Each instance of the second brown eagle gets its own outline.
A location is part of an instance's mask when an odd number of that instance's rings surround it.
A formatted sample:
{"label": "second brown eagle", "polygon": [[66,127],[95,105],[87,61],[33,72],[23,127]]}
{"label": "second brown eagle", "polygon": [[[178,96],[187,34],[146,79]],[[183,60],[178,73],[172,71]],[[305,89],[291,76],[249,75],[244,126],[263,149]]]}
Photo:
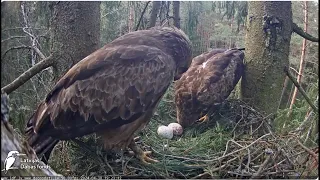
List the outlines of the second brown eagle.
{"label": "second brown eagle", "polygon": [[208,116],[217,110],[217,105],[221,104],[230,94],[242,76],[244,69],[244,65],[243,61],[244,57],[244,53],[237,49],[214,49],[211,51],[200,55],[194,58],[189,68],[175,84],[175,99],[177,114],[177,120],[183,127],[189,126],[198,120],[203,121],[208,120]]}

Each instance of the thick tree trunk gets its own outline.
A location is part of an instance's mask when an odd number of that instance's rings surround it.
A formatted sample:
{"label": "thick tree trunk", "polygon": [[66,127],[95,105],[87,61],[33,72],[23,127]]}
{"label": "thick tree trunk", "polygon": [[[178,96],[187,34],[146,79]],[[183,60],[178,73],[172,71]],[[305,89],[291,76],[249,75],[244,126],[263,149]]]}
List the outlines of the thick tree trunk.
{"label": "thick tree trunk", "polygon": [[62,1],[60,2],[52,2],[51,7],[52,13],[51,30],[52,48],[53,58],[57,60],[54,65],[56,72],[56,77],[64,73],[71,67],[76,63],[94,51],[99,48],[100,26],[100,2],[90,2]]}
{"label": "thick tree trunk", "polygon": [[153,1],[152,6],[152,8],[150,18],[150,22],[148,28],[154,27],[156,23],[157,15],[160,9],[161,3],[161,1]]}
{"label": "thick tree trunk", "polygon": [[178,28],[180,28],[180,1],[173,1],[173,10],[174,22],[174,26]]}
{"label": "thick tree trunk", "polygon": [[[297,79],[297,82],[300,84],[305,65],[305,61],[306,47],[307,40],[305,39],[303,39],[303,41],[301,53],[301,57],[299,71]],[[306,1],[304,1],[304,32],[308,33],[308,2]],[[289,110],[290,108],[289,115],[290,115],[292,109],[295,102],[298,91],[297,87],[295,87],[292,97]]]}
{"label": "thick tree trunk", "polygon": [[289,65],[289,57],[288,59],[292,28],[292,19],[291,2],[259,1],[250,1],[248,4],[248,8],[247,31],[245,41],[245,46],[246,50],[245,54],[246,62],[246,67],[244,75],[241,82],[241,96],[244,101],[248,102],[260,110],[268,114],[276,112],[278,107],[284,78],[285,78],[284,67]]}

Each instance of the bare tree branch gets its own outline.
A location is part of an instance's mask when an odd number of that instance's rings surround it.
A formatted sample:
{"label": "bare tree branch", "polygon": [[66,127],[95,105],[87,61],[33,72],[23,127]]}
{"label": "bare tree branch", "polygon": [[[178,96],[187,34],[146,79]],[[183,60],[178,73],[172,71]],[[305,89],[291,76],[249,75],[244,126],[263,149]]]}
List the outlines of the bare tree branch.
{"label": "bare tree branch", "polygon": [[1,91],[5,92],[8,94],[12,92],[29,80],[31,78],[42,70],[53,65],[54,62],[52,58],[52,55],[50,55],[50,56],[44,59],[32,67],[22,74],[12,82],[1,89]]}
{"label": "bare tree branch", "polygon": [[12,47],[6,50],[2,56],[3,58],[9,51],[17,49],[31,49],[35,51],[40,57],[41,59],[45,59],[46,57],[44,55],[37,47],[33,46],[14,46],[16,47]]}
{"label": "bare tree branch", "polygon": [[145,6],[142,12],[139,20],[135,30],[136,32],[138,30],[141,22],[145,13],[148,6],[151,1],[148,1]]}
{"label": "bare tree branch", "polygon": [[21,38],[26,38],[26,36],[12,36],[8,38],[0,41],[2,42],[0,43],[4,43],[4,42],[12,39]]}
{"label": "bare tree branch", "polygon": [[[22,15],[25,25],[26,28],[24,28],[21,30],[31,37],[28,38],[30,38],[31,46],[33,47],[37,47],[37,44],[40,45],[38,41],[36,36],[34,35],[33,30],[28,28],[29,27],[30,27],[29,23],[29,19],[28,14],[26,8],[26,2],[22,2],[21,5],[21,10],[23,17]],[[31,59],[32,65],[35,65],[36,59],[35,51],[32,48],[31,53]]]}
{"label": "bare tree branch", "polygon": [[294,76],[290,73],[288,67],[285,67],[284,70],[286,74],[291,80],[298,89],[300,92],[304,97],[308,103],[313,109],[314,111],[318,113],[318,108],[315,106],[307,95],[306,93],[300,85],[296,80]]}
{"label": "bare tree branch", "polygon": [[37,30],[43,30],[48,28],[43,28],[29,27],[15,27],[13,28],[8,28],[0,30],[3,31],[1,32],[14,30],[26,28]]}
{"label": "bare tree branch", "polygon": [[290,66],[290,69],[294,71],[297,75],[299,75],[304,76],[302,74],[298,74],[300,73],[294,68]]}
{"label": "bare tree branch", "polygon": [[297,34],[306,39],[313,42],[319,42],[319,38],[314,37],[311,35],[303,31],[304,30],[297,25],[298,24],[292,23],[293,25],[293,32],[297,33]]}

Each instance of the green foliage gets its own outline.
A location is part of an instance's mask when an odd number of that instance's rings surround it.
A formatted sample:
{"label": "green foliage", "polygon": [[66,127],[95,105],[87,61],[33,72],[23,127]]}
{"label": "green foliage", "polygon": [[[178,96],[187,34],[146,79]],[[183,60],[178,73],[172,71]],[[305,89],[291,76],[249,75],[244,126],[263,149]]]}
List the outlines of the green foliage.
{"label": "green foliage", "polygon": [[[285,133],[296,130],[301,124],[305,123],[307,122],[305,122],[308,117],[308,114],[313,111],[312,110],[310,106],[306,101],[303,96],[299,94],[298,98],[297,98],[290,115],[290,109],[284,109],[278,110],[277,117],[274,122],[275,122],[275,129],[280,133]],[[317,83],[309,84],[308,88],[306,92],[309,98],[313,101],[316,106],[318,106],[318,94],[319,90],[318,85],[318,80]],[[315,111],[314,113],[316,114],[307,121],[312,122],[312,126],[317,126],[313,123],[315,122],[319,121],[318,120],[318,113],[317,115]],[[309,126],[311,126],[311,125],[310,123]]]}

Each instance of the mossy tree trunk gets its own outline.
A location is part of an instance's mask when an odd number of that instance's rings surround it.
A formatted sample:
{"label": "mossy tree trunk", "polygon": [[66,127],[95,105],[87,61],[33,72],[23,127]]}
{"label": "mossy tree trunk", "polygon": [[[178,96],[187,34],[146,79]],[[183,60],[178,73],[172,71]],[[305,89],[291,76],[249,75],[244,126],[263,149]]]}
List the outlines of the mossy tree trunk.
{"label": "mossy tree trunk", "polygon": [[245,40],[245,53],[246,67],[244,75],[241,82],[241,97],[244,101],[248,102],[256,108],[265,113],[268,114],[276,112],[278,107],[284,80],[286,75],[283,70],[285,66],[289,66],[289,51],[292,28],[292,19],[291,2],[269,1],[250,1],[248,3],[247,30]]}
{"label": "mossy tree trunk", "polygon": [[56,72],[56,77],[64,73],[71,67],[79,61],[99,48],[100,28],[100,2],[90,2],[62,1],[60,2],[52,2],[51,7],[52,17],[51,26],[52,52],[54,56],[54,59],[57,59],[54,65]]}

